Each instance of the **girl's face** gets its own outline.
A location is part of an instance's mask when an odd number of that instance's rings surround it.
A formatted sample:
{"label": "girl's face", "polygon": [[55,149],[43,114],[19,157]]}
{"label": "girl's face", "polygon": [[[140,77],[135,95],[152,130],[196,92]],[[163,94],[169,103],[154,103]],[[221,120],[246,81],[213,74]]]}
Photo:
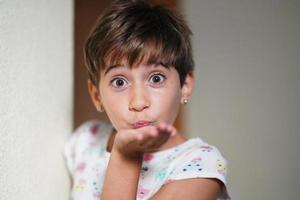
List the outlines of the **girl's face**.
{"label": "girl's face", "polygon": [[174,67],[167,68],[159,64],[155,65],[149,65],[141,64],[135,67],[130,68],[123,64],[108,67],[101,72],[99,87],[98,88],[99,93],[90,82],[89,85],[90,93],[94,103],[96,106],[100,104],[102,105],[110,120],[116,130],[137,128],[148,125],[154,125],[160,122],[165,122],[172,125],[176,119],[182,100],[190,97],[192,90],[194,78],[192,72],[188,75],[185,82],[181,88],[178,73]]}

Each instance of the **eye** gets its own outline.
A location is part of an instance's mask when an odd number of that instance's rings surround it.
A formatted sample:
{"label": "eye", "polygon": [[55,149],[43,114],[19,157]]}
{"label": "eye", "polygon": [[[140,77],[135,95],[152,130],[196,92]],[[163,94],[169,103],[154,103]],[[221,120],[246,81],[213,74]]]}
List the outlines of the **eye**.
{"label": "eye", "polygon": [[115,78],[111,81],[111,85],[116,88],[121,88],[125,87],[128,83],[125,79],[121,78]]}
{"label": "eye", "polygon": [[157,74],[155,74],[150,77],[150,82],[153,84],[159,84],[165,81],[166,77],[163,75],[159,73]]}

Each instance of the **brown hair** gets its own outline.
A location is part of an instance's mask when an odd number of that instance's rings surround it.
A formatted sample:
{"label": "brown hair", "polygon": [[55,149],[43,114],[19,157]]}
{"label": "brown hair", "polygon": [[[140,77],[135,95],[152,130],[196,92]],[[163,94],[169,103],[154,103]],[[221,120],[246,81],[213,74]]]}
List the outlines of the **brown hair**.
{"label": "brown hair", "polygon": [[99,83],[100,71],[104,69],[109,65],[118,64],[121,60],[125,59],[130,67],[143,61],[147,64],[161,64],[166,67],[175,67],[179,75],[181,86],[183,83],[188,73],[192,71],[194,66],[190,38],[191,32],[189,28],[181,15],[162,6],[157,5],[153,5],[143,0],[119,0],[113,2],[111,6],[107,9],[99,19],[89,36],[86,42],[85,49],[85,59],[88,71],[89,77],[96,87]]}

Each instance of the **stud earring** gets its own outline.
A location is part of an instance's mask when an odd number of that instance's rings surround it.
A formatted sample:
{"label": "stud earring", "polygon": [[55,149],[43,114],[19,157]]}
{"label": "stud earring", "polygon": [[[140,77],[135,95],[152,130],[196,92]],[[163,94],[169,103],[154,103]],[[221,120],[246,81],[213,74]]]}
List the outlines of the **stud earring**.
{"label": "stud earring", "polygon": [[188,103],[188,99],[186,97],[183,101],[183,104],[187,105],[186,104]]}
{"label": "stud earring", "polygon": [[104,110],[101,104],[99,105],[97,105],[96,108],[98,112],[103,112]]}

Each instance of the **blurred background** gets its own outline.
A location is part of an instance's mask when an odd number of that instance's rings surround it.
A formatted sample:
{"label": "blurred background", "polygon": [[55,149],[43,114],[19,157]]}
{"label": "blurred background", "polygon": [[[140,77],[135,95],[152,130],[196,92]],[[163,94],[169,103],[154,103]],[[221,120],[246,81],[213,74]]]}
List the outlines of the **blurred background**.
{"label": "blurred background", "polygon": [[[228,189],[233,199],[260,199],[264,200],[299,199],[298,192],[300,185],[300,130],[300,0],[294,0],[184,0],[158,0],[154,1],[182,11],[194,34],[192,39],[194,53],[197,83],[192,100],[182,111],[176,123],[177,127],[189,137],[199,136],[204,140],[218,147],[228,161]],[[59,0],[45,1],[29,0],[25,3],[17,0],[0,0],[0,173],[0,199],[6,200],[28,199],[33,200],[68,199],[70,183],[62,155],[62,147],[76,126],[91,118],[107,120],[106,116],[95,111],[87,92],[87,76],[83,61],[83,43],[91,27],[110,0]]]}

